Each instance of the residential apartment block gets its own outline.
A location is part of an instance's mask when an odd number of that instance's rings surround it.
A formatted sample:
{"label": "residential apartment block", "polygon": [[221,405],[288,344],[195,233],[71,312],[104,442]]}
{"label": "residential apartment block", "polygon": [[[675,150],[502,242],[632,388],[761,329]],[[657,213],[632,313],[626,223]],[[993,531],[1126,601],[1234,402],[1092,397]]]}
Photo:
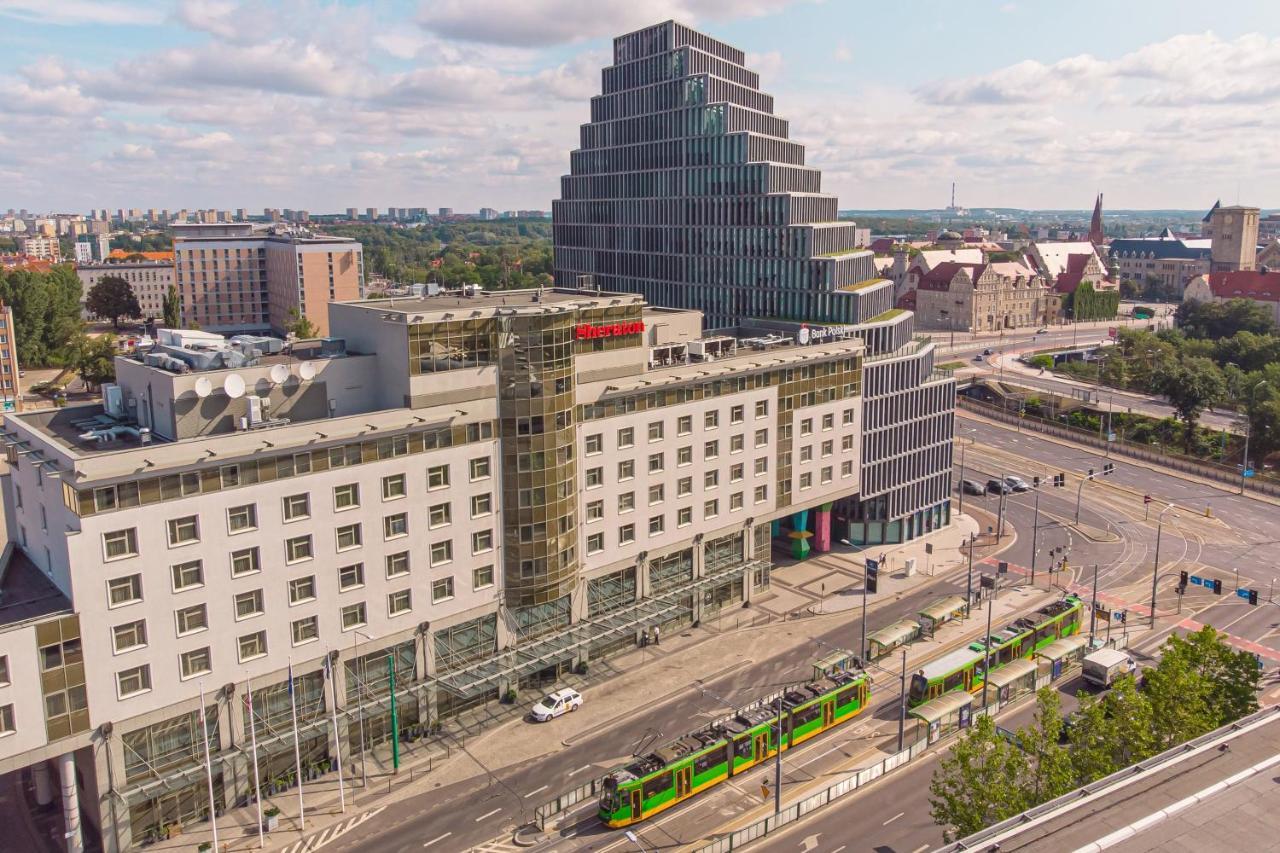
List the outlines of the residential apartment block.
{"label": "residential apartment block", "polygon": [[[261,764],[292,766],[287,669],[291,662],[308,767],[386,740],[389,723],[388,659],[395,663],[399,725],[414,728],[637,641],[654,624],[668,629],[745,602],[768,583],[771,547],[824,551],[860,520],[867,476],[886,503],[899,484],[918,489],[936,467],[949,468],[950,419],[902,423],[892,393],[909,386],[919,408],[947,408],[953,385],[924,376],[911,356],[881,357],[871,371],[865,341],[845,329],[796,326],[704,333],[699,312],[654,308],[632,294],[553,290],[334,303],[329,307],[332,338],[265,355],[261,340],[165,330],[155,350],[117,359],[117,384],[104,388],[104,403],[9,417],[4,433],[11,468],[3,488],[14,544],[2,581],[40,590],[42,606],[5,620],[9,592],[0,597],[0,662],[13,676],[0,694],[0,771],[58,772],[71,779],[69,813],[84,812],[108,851],[136,846],[167,823],[200,821],[208,814],[198,705],[203,687],[218,807],[241,801],[252,786],[245,743],[256,724]],[[948,522],[946,504],[909,522],[923,529]],[[252,681],[255,717],[246,713],[247,679]],[[940,458],[911,462],[918,449]]]}
{"label": "residential apartment block", "polygon": [[328,333],[328,302],[361,298],[364,292],[363,249],[357,241],[348,238],[324,236],[296,229],[257,229],[252,223],[202,224],[174,225],[175,267],[184,323],[198,323],[201,328],[216,331],[285,333],[295,314],[309,319],[323,336]]}
{"label": "residential apartment block", "polygon": [[0,302],[0,412],[15,412],[21,410],[22,396],[19,378],[20,369],[17,356],[17,337],[15,331],[12,308]]}
{"label": "residential apartment block", "polygon": [[19,239],[19,252],[31,258],[51,260],[57,262],[61,260],[61,249],[57,236],[34,236]]}
{"label": "residential apartment block", "polygon": [[113,276],[121,278],[128,282],[141,308],[143,318],[158,318],[163,316],[163,299],[174,282],[174,263],[170,261],[121,261],[102,263],[86,263],[77,265],[77,274],[82,283],[82,305],[90,289],[106,276]]}

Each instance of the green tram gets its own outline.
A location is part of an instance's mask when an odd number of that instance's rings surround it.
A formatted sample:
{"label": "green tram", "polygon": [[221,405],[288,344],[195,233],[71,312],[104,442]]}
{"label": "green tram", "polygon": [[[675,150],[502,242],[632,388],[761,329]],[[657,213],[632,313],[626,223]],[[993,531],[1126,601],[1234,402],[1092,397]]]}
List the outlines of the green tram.
{"label": "green tram", "polygon": [[[1018,658],[1029,658],[1038,650],[1058,639],[1077,633],[1080,628],[1083,608],[1081,600],[1075,596],[1069,595],[1062,600],[1050,603],[995,633],[989,639],[992,672]],[[984,681],[983,668],[988,649],[981,639],[957,649],[927,664],[912,677],[908,697],[908,706],[915,707],[955,690],[964,689],[973,692],[981,689]]]}
{"label": "green tram", "polygon": [[[598,818],[610,827],[623,827],[651,817],[727,779],[764,762],[777,753],[779,727],[776,703],[755,706],[681,737],[610,772],[603,778]],[[782,701],[781,747],[784,751],[835,727],[861,713],[868,704],[871,679],[861,671],[838,671],[785,692]]]}

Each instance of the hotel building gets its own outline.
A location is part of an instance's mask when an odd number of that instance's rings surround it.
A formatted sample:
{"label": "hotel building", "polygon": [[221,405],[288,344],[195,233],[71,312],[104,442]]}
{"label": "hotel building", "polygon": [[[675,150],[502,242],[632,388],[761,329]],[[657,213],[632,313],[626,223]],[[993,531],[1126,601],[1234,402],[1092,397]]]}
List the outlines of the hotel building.
{"label": "hotel building", "polygon": [[90,289],[104,277],[111,276],[120,278],[128,282],[140,306],[142,318],[158,318],[163,316],[163,301],[169,289],[174,283],[174,263],[170,261],[149,261],[128,261],[78,264],[76,270],[82,284],[82,307]]}

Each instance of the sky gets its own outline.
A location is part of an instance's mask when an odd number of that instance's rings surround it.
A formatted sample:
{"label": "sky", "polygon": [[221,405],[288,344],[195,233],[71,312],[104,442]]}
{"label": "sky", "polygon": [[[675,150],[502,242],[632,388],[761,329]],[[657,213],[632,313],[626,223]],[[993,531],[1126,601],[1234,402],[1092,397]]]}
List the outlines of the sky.
{"label": "sky", "polygon": [[1101,191],[1109,208],[1207,208],[1214,201],[1280,207],[1280,25],[1268,0],[1107,0],[967,2],[832,0],[396,0],[362,3],[330,0],[0,0],[0,208],[82,212],[95,208],[297,208],[327,213],[353,207],[549,208],[610,55],[611,37],[673,17],[744,50],[783,119],[844,210],[945,207],[954,180],[961,205],[1087,209]]}

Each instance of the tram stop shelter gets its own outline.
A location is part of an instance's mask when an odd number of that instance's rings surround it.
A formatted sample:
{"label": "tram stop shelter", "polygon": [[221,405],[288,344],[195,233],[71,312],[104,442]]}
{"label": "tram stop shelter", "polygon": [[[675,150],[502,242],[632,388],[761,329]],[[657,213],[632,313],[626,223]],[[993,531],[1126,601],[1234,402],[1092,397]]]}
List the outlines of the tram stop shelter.
{"label": "tram stop shelter", "polygon": [[917,719],[917,728],[926,727],[928,743],[932,744],[955,731],[969,727],[972,713],[973,696],[966,691],[960,690],[945,694],[910,711],[908,715]]}
{"label": "tram stop shelter", "polygon": [[906,619],[891,624],[875,631],[868,635],[868,657],[873,660],[883,657],[901,646],[914,640],[920,635],[921,626],[913,620]]}
{"label": "tram stop shelter", "polygon": [[922,634],[926,636],[932,636],[941,625],[965,614],[965,602],[963,597],[953,595],[941,598],[933,602],[918,613]]}
{"label": "tram stop shelter", "polygon": [[1088,651],[1089,641],[1083,634],[1076,634],[1055,641],[1047,645],[1036,653],[1036,657],[1039,661],[1042,671],[1047,671],[1051,681],[1056,681],[1065,670],[1080,662]]}
{"label": "tram stop shelter", "polygon": [[857,656],[852,652],[838,648],[836,651],[812,663],[813,669],[813,680],[817,681],[834,673],[847,671],[851,669],[855,669],[859,666]]}
{"label": "tram stop shelter", "polygon": [[997,709],[1022,696],[1034,692],[1038,672],[1036,663],[1032,660],[1024,658],[1017,658],[1009,663],[991,671],[988,678],[989,687],[994,690]]}

